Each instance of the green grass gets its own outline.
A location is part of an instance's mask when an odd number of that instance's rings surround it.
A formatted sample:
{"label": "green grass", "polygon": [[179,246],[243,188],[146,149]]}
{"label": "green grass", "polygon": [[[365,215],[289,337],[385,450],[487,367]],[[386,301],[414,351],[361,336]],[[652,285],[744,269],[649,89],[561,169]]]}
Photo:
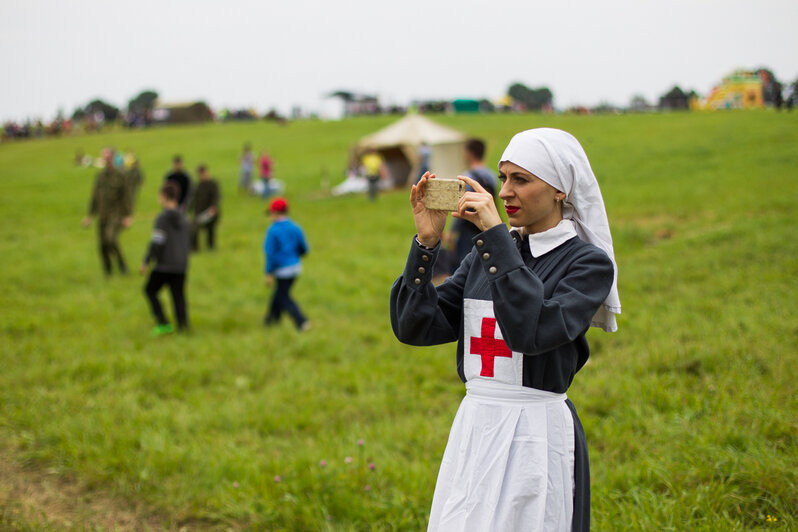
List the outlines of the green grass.
{"label": "green grass", "polygon": [[[330,198],[319,190],[322,172],[339,182],[353,141],[393,120],[385,117],[324,123],[206,125],[0,144],[0,276],[0,450],[23,469],[78,479],[87,494],[107,494],[134,502],[143,518],[156,516],[166,528],[305,530],[423,530],[448,429],[464,391],[454,369],[454,345],[412,349],[395,341],[388,322],[388,290],[402,269],[413,230],[406,190],[383,195],[372,205],[362,197]],[[601,184],[614,235],[623,309],[617,334],[591,331],[592,357],[569,391],[585,426],[591,455],[594,530],[786,530],[798,528],[798,421],[796,351],[798,343],[798,247],[794,237],[798,200],[798,115],[757,112],[615,116],[450,116],[438,120],[489,141],[488,163],[494,164],[512,134],[528,127],[549,126],[570,130],[582,141]],[[142,257],[157,208],[155,193],[173,153],[181,152],[190,168],[205,161],[222,183],[224,198],[219,252],[192,256],[188,287],[193,334],[153,339],[147,335],[152,325],[138,276],[102,278],[94,231],[80,228],[95,170],[71,165],[77,148],[93,154],[106,144],[137,151],[147,178],[134,224],[120,239],[131,265]],[[292,217],[304,226],[312,248],[294,294],[315,325],[311,332],[299,335],[288,323],[267,331],[260,326],[268,296],[262,277],[263,202],[236,194],[237,158],[245,141],[270,149],[293,206]],[[71,527],[18,513],[13,497],[0,500],[0,527],[26,529]]]}

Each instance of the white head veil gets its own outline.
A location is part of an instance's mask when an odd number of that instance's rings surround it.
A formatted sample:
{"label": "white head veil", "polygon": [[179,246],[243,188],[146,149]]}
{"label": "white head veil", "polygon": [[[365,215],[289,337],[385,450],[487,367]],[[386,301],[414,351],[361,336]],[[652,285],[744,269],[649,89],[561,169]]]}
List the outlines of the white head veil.
{"label": "white head veil", "polygon": [[561,129],[539,128],[520,132],[513,137],[502,155],[500,162],[510,162],[533,174],[566,195],[563,205],[563,218],[572,220],[578,235],[582,240],[594,245],[606,252],[616,267],[611,291],[594,317],[591,324],[608,332],[617,331],[615,314],[621,314],[621,306],[617,288],[617,269],[606,211],[598,183],[583,149],[575,137]]}

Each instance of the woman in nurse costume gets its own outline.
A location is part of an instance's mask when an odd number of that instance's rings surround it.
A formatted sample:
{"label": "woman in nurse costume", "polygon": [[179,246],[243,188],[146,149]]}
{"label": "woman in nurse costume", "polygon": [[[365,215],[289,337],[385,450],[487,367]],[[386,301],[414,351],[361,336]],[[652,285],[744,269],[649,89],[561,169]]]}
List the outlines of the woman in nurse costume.
{"label": "woman in nurse costume", "polygon": [[575,375],[587,362],[589,350],[585,335],[591,324],[609,332],[617,330],[615,315],[620,313],[612,240],[601,193],[584,151],[576,138],[561,130],[542,128],[521,132],[513,137],[500,159],[501,199],[513,229],[508,232],[498,213],[492,196],[471,178],[459,177],[475,190],[464,195],[453,215],[473,222],[484,231],[472,239],[475,246],[452,277],[436,288],[430,281],[448,213],[424,208],[425,183],[436,176],[428,173],[411,189],[410,200],[417,230],[404,271],[391,290],[391,323],[398,340],[411,345],[433,345],[457,341],[457,370],[467,392],[455,417],[438,476],[428,527],[429,531],[585,531],[589,529],[590,490],[587,443],[574,406],[565,395]]}

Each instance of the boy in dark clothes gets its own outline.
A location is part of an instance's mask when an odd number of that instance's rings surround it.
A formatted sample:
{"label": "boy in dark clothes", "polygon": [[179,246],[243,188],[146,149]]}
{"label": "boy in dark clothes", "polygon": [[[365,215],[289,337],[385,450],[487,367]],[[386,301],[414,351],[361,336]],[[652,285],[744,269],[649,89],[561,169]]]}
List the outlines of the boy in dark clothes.
{"label": "boy in dark clothes", "polygon": [[164,180],[166,182],[173,182],[178,186],[179,190],[177,204],[181,212],[185,213],[190,195],[191,191],[191,178],[183,169],[183,165],[182,156],[176,154],[173,158],[173,167],[171,172],[167,174]]}
{"label": "boy in dark clothes", "polygon": [[219,206],[220,200],[220,189],[216,180],[211,177],[205,165],[200,165],[197,169],[199,177],[199,182],[189,204],[189,212],[193,212],[192,235],[192,250],[199,251],[199,232],[204,229],[207,233],[207,243],[208,249],[213,250],[215,246],[215,228],[220,216]]}
{"label": "boy in dark clothes", "polygon": [[140,268],[142,274],[146,273],[150,263],[156,261],[144,289],[157,324],[152,334],[156,336],[173,332],[173,328],[165,316],[157,294],[164,285],[169,285],[179,330],[186,330],[188,326],[187,308],[184,294],[184,290],[190,243],[190,227],[185,217],[178,209],[179,188],[175,183],[167,182],[160,188],[159,201],[164,209],[156,219],[149,247]]}

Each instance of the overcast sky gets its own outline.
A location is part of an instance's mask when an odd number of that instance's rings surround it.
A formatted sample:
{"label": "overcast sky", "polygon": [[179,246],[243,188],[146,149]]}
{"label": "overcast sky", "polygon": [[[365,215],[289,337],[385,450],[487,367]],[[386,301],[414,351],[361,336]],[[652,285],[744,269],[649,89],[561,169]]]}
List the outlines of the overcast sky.
{"label": "overcast sky", "polygon": [[407,104],[411,99],[468,97],[498,99],[515,80],[533,87],[548,86],[554,93],[556,107],[604,102],[626,105],[635,93],[654,101],[675,84],[704,94],[734,68],[770,67],[780,79],[798,79],[798,0],[672,0],[667,2],[643,0],[523,0],[459,1],[407,0],[401,2],[306,0],[136,0],[0,0],[0,120],[39,116],[50,119],[60,107],[68,114],[97,96],[121,107],[143,89],[154,89],[168,102],[204,99],[213,107],[253,107],[262,112],[274,106],[286,113],[294,104],[312,110],[326,93],[339,89],[377,93],[385,103]]}

